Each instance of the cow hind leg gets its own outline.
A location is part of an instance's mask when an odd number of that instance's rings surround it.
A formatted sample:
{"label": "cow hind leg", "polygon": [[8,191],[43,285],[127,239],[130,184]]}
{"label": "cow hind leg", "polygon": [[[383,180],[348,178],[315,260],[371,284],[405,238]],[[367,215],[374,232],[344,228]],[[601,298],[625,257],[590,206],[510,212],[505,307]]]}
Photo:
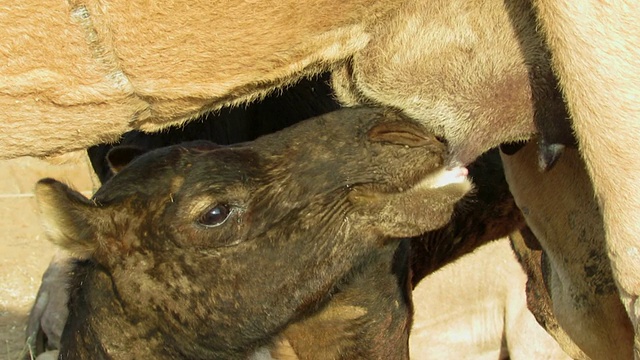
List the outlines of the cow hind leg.
{"label": "cow hind leg", "polygon": [[640,304],[637,299],[640,294],[640,204],[640,161],[638,157],[640,150],[640,31],[640,9],[634,1],[628,0],[573,2],[557,0],[535,0],[535,4],[541,24],[553,55],[553,64],[570,111],[576,136],[604,216],[608,254],[611,261],[615,279],[623,302],[635,328],[635,358],[640,360]]}

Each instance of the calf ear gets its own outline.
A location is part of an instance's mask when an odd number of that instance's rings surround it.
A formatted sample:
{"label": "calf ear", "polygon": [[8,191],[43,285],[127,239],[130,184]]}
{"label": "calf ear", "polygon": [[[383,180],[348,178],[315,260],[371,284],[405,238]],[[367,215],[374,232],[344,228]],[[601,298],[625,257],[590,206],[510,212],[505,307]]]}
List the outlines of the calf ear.
{"label": "calf ear", "polygon": [[98,243],[93,218],[98,215],[99,209],[95,204],[78,192],[70,188],[66,185],[53,179],[47,178],[39,181],[36,185],[35,191],[42,224],[50,241],[81,258],[86,258],[92,255],[98,247]]}
{"label": "calf ear", "polygon": [[135,146],[123,145],[112,148],[108,153],[106,157],[110,168],[113,173],[116,174],[119,172],[127,165],[136,158],[147,152],[148,151]]}

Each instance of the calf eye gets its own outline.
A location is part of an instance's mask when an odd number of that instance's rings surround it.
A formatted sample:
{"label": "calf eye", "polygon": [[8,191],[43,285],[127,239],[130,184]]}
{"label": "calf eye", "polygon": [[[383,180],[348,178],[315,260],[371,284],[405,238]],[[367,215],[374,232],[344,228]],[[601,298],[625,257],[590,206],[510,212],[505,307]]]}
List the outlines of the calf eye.
{"label": "calf eye", "polygon": [[206,210],[203,214],[198,220],[198,223],[206,227],[213,227],[218,226],[222,224],[226,221],[229,216],[231,212],[228,205],[224,204],[218,204]]}

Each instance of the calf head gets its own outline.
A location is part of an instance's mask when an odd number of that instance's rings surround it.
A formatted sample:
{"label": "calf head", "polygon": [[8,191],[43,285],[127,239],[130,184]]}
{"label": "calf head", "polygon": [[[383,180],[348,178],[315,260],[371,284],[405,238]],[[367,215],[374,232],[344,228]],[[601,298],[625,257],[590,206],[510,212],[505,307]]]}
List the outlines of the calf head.
{"label": "calf head", "polygon": [[181,354],[224,349],[255,348],[317,302],[327,297],[338,282],[372,250],[388,244],[390,239],[417,235],[444,225],[450,218],[454,204],[471,188],[463,170],[441,170],[446,147],[420,126],[380,110],[345,109],[310,120],[252,142],[225,147],[206,142],[188,143],[155,150],[138,157],[100,188],[91,200],[52,179],[41,180],[35,189],[48,234],[52,241],[95,264],[115,290],[124,312],[163,336],[163,341],[182,345]]}

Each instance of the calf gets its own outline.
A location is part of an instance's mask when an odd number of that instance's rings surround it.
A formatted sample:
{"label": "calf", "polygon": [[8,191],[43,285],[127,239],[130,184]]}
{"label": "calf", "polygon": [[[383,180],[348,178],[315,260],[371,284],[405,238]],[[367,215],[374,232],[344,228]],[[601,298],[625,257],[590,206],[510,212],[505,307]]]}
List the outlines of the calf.
{"label": "calf", "polygon": [[[473,179],[475,191],[456,205],[453,218],[443,227],[411,239],[411,281],[416,290],[411,294],[416,305],[414,318],[417,323],[410,337],[411,352],[418,357],[437,357],[476,356],[482,352],[486,354],[507,354],[512,357],[550,356],[560,358],[561,354],[556,344],[540,329],[524,306],[523,275],[511,253],[503,249],[504,245],[482,245],[492,240],[503,238],[510,232],[523,226],[524,220],[508,190],[498,152],[491,151],[469,166],[469,176]],[[309,357],[308,351],[324,350],[326,357],[337,357],[330,352],[342,349],[342,343],[350,340],[341,330],[359,312],[345,306],[343,301],[333,301],[339,296],[335,296],[325,309],[305,322],[293,324],[287,330],[272,353],[286,358],[287,354],[300,354],[302,358]],[[382,309],[384,302],[379,302],[379,293],[388,293],[384,287],[378,289],[385,279],[375,267],[369,267],[360,274],[362,286],[349,285],[348,290],[351,297]],[[450,340],[443,341],[440,334],[453,333],[465,333],[466,329],[474,329],[464,324],[475,324],[481,320],[493,326],[485,328],[484,336],[475,336],[472,331],[462,344]],[[121,168],[128,157],[116,153],[127,153],[129,148],[117,148],[109,154],[110,168]],[[63,328],[42,327],[46,332],[53,334],[50,344],[57,348],[54,341]],[[135,134],[146,139],[141,145],[147,147],[157,143],[154,139],[157,135]],[[455,319],[444,324],[432,321],[434,314]],[[464,303],[451,302],[451,293],[459,300],[471,299]],[[161,138],[179,139],[178,135],[160,134]],[[106,161],[95,157],[91,160],[98,166]],[[475,254],[462,257],[479,246],[484,246]],[[51,313],[60,317],[61,311],[49,307]],[[476,277],[460,274],[471,270]],[[520,320],[524,323],[519,327],[511,326]],[[39,313],[34,313],[31,320],[38,320]],[[525,337],[531,341],[516,341]],[[468,312],[479,307],[484,310]],[[59,283],[52,288],[60,288]],[[503,346],[504,338],[508,343]],[[485,266],[490,263],[497,266]],[[376,289],[372,284],[380,285]]]}
{"label": "calf", "polygon": [[[96,145],[87,150],[93,168],[102,184],[112,177],[115,170],[127,164],[136,155],[152,149],[194,140],[207,140],[220,144],[228,144],[252,140],[259,136],[279,130],[305,119],[337,109],[339,106],[333,97],[328,82],[328,74],[324,74],[316,78],[304,80],[281,92],[270,95],[260,101],[241,108],[225,108],[216,113],[208,113],[182,127],[174,127],[158,133],[147,133],[139,131],[132,131],[125,134],[117,143]],[[29,318],[26,337],[33,353],[39,354],[48,349],[58,349],[60,336],[66,317],[66,305],[68,294],[60,284],[66,282],[67,274],[66,268],[69,261],[58,256],[51,264],[43,276],[43,281]],[[107,155],[112,148],[128,144],[139,150],[112,152],[108,162]]]}
{"label": "calf", "polygon": [[[343,329],[355,331],[333,352],[345,358],[406,358],[410,311],[407,243],[392,239],[414,236],[446,224],[456,203],[469,189],[464,169],[435,171],[442,166],[446,148],[418,125],[389,112],[354,109],[331,113],[248,143],[223,148],[205,141],[168,147],[142,155],[111,179],[89,200],[52,179],[39,181],[36,191],[47,231],[53,241],[84,259],[74,266],[69,318],[62,335],[61,358],[178,358],[235,358],[291,350],[302,353],[298,341],[305,338],[305,331],[295,329],[296,324],[304,328],[331,321],[332,314],[349,312]],[[349,296],[350,292],[359,293],[371,285],[388,294],[381,303],[362,296]],[[256,270],[268,272],[267,276],[257,276]],[[372,282],[366,273],[375,274],[376,282]]]}

